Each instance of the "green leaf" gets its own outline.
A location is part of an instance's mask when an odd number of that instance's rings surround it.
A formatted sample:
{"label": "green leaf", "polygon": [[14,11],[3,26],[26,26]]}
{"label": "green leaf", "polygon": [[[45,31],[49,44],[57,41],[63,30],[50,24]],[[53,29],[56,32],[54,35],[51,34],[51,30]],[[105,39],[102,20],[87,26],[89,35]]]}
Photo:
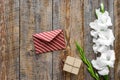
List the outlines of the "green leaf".
{"label": "green leaf", "polygon": [[93,78],[94,76],[94,74],[93,74],[91,69],[89,68],[87,68],[87,69],[91,75]]}
{"label": "green leaf", "polygon": [[98,78],[100,76],[96,73],[95,73]]}
{"label": "green leaf", "polygon": [[80,55],[81,60],[82,58],[83,63],[87,65],[87,68],[92,77],[96,80],[100,80],[98,75],[94,70],[92,65],[90,61],[87,59],[83,50],[79,45],[77,42],[75,42],[76,46],[77,49]]}

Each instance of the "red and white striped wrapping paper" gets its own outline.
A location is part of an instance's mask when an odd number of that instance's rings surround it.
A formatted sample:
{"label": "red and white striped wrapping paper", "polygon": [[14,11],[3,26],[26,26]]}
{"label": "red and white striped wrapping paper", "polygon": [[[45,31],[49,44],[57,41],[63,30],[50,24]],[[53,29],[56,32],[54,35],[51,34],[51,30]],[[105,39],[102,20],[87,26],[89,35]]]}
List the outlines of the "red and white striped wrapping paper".
{"label": "red and white striped wrapping paper", "polygon": [[63,30],[59,29],[57,30],[50,31],[48,32],[44,32],[36,34],[33,35],[33,41],[36,53],[38,54],[41,53],[49,52],[58,50],[65,49],[66,44],[65,43]]}

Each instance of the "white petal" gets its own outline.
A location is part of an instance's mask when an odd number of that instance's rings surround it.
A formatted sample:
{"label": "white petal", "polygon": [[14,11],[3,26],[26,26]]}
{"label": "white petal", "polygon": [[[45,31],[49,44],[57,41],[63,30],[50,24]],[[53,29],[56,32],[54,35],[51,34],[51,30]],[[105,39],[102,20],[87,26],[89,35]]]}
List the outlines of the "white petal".
{"label": "white petal", "polygon": [[112,47],[115,39],[112,31],[113,30],[107,29],[109,30],[101,31],[98,33],[99,37],[95,42],[96,43],[98,43],[102,45],[107,45],[108,46],[112,45]]}
{"label": "white petal", "polygon": [[115,57],[115,52],[113,50],[109,50],[101,54],[101,58],[105,61],[103,62],[110,67],[114,67]]}
{"label": "white petal", "polygon": [[98,70],[101,70],[105,67],[101,67],[96,63],[99,63],[95,60],[92,60],[91,62],[94,68]]}
{"label": "white petal", "polygon": [[96,38],[97,38],[98,34],[96,31],[93,30],[90,32],[91,36],[92,36]]}
{"label": "white petal", "polygon": [[103,53],[110,57],[110,60],[113,61],[115,60],[115,54],[114,50],[109,50],[105,53]]}
{"label": "white petal", "polygon": [[98,42],[99,44],[109,46],[113,44],[114,43],[110,40],[104,40],[100,38],[95,42]]}
{"label": "white petal", "polygon": [[103,14],[100,12],[100,8],[98,9],[96,9],[96,13],[98,17]]}
{"label": "white petal", "polygon": [[114,62],[112,61],[104,61],[104,63],[106,63],[109,67],[114,68]]}
{"label": "white petal", "polygon": [[108,10],[107,12],[106,10],[103,14],[103,15],[108,16],[109,16]]}
{"label": "white petal", "polygon": [[97,53],[98,47],[98,46],[94,44],[93,46],[93,50],[96,54]]}
{"label": "white petal", "polygon": [[112,26],[111,18],[110,17],[108,12],[106,10],[103,15],[106,16],[106,22],[107,26]]}
{"label": "white petal", "polygon": [[93,42],[96,43],[97,41],[97,39],[95,38],[93,38]]}
{"label": "white petal", "polygon": [[106,25],[108,26],[112,26],[111,18],[109,17],[108,17]]}
{"label": "white petal", "polygon": [[99,20],[98,24],[99,22],[99,26],[104,27],[105,27],[105,30],[108,26],[112,26],[111,18],[110,17],[108,12],[106,10],[105,12],[98,16],[98,22]]}
{"label": "white petal", "polygon": [[114,37],[113,33],[111,29],[108,29],[104,31],[100,31],[99,34],[98,34],[100,38],[107,39],[114,39]]}
{"label": "white petal", "polygon": [[92,29],[97,30],[98,30],[99,27],[98,26],[95,20],[93,23],[92,21],[89,25]]}
{"label": "white petal", "polygon": [[102,45],[104,46],[99,46],[99,47],[97,51],[101,53],[106,51],[110,49],[110,47],[108,46],[106,46]]}
{"label": "white petal", "polygon": [[103,46],[98,44],[94,44],[93,46],[93,50],[95,53],[100,52],[101,53],[106,51],[110,49],[110,47],[108,46],[104,46],[103,44]]}
{"label": "white petal", "polygon": [[108,67],[106,67],[102,70],[101,70],[97,72],[101,75],[108,75],[109,74],[109,70]]}
{"label": "white petal", "polygon": [[92,60],[91,62],[94,68],[98,70],[100,70],[104,69],[105,66],[106,68],[106,64],[104,64],[102,60],[101,60],[98,56],[96,60]]}

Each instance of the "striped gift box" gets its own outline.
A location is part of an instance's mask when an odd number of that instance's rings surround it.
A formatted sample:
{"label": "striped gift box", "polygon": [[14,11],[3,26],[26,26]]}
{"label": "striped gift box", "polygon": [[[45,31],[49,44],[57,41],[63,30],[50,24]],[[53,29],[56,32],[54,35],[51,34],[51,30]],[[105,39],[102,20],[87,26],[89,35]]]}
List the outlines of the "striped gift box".
{"label": "striped gift box", "polygon": [[49,52],[59,50],[65,49],[65,45],[66,47],[65,43],[63,30],[59,29],[55,30],[46,32],[38,33],[33,35],[33,41],[36,53],[38,54],[41,53]]}

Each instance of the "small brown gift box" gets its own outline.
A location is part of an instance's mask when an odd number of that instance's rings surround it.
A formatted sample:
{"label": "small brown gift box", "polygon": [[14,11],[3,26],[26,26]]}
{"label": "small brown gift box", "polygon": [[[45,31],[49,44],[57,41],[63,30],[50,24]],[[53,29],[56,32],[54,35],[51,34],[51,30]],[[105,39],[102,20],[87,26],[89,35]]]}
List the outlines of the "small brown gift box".
{"label": "small brown gift box", "polygon": [[74,74],[77,75],[79,71],[82,61],[79,59],[69,56],[67,56],[63,69],[63,70]]}

